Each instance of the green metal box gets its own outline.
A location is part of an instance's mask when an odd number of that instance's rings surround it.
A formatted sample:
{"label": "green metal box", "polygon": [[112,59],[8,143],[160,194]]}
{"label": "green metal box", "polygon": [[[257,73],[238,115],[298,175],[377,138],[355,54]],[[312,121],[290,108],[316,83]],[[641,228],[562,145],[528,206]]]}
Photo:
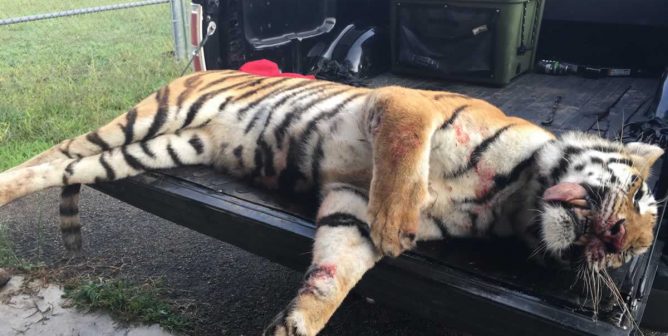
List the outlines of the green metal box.
{"label": "green metal box", "polygon": [[535,61],[535,54],[544,4],[544,0],[467,0],[445,1],[413,0],[392,0],[391,5],[391,27],[392,71],[400,73],[459,80],[497,85],[506,85],[515,77],[531,69]]}

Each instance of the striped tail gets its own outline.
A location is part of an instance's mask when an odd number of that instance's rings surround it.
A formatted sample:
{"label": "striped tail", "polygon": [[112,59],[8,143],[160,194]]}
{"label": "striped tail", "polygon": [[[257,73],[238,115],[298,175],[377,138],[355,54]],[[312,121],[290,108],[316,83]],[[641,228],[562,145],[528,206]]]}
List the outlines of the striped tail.
{"label": "striped tail", "polygon": [[79,213],[79,204],[81,184],[74,184],[62,188],[60,205],[59,209],[60,215],[60,228],[63,241],[65,248],[69,251],[79,251],[81,248],[81,227]]}

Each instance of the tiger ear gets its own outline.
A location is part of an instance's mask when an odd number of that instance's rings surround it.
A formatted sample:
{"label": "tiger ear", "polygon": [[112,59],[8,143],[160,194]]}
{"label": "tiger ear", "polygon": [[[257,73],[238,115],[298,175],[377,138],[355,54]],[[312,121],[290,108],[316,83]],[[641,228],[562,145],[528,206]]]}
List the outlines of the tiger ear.
{"label": "tiger ear", "polygon": [[626,143],[625,147],[633,162],[636,167],[639,167],[642,174],[647,175],[649,174],[649,170],[656,161],[660,157],[664,154],[664,150],[660,147],[655,145],[639,142]]}

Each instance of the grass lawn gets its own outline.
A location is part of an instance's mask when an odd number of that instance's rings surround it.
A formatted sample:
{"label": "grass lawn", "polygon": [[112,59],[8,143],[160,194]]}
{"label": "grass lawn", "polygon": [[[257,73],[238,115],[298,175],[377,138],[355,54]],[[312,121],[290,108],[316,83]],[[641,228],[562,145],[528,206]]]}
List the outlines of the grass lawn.
{"label": "grass lawn", "polygon": [[[169,4],[143,7],[24,23],[0,27],[0,172],[24,161],[62,140],[94,129],[124,112],[146,96],[179,75],[185,64],[174,61]],[[68,288],[68,293],[77,307],[106,310],[122,321],[136,321],[160,324],[169,330],[182,330],[188,326],[187,321],[173,312],[154,287],[143,285],[133,285],[116,279],[91,281],[75,278]],[[0,0],[0,18],[6,18],[125,2],[121,0],[94,0],[38,1]],[[0,220],[0,266],[31,273],[32,262],[20,259],[14,252],[8,230]]]}
{"label": "grass lawn", "polygon": [[[144,97],[172,79],[178,76],[184,64],[175,62],[172,52],[171,22],[169,4],[162,4],[129,9],[24,23],[0,27],[0,171],[20,163],[63,139],[84,133],[101,125],[127,110]],[[26,1],[4,0],[0,10],[0,18],[5,18],[124,2],[119,0]]]}

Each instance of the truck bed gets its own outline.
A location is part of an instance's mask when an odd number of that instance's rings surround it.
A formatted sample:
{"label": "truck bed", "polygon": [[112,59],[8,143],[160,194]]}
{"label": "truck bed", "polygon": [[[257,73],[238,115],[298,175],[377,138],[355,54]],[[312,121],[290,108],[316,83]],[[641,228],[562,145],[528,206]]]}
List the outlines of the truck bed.
{"label": "truck bed", "polygon": [[[584,334],[627,335],[633,333],[633,324],[622,312],[622,308],[605,297],[595,319],[591,302],[587,300],[573,273],[539,267],[527,260],[529,252],[522,243],[513,239],[495,240],[461,240],[420,243],[417,249],[396,259],[385,259],[364,277],[356,289],[360,293],[384,303],[447,322],[456,327],[482,334],[531,334],[538,330],[548,335]],[[148,173],[121,181],[96,185],[97,189],[159,216],[235,245],[302,272],[308,266],[315,227],[313,222],[315,206],[311,200],[288,199],[218,174],[206,167],[193,167]],[[541,123],[554,114],[553,122],[546,127],[557,133],[572,130],[596,132],[609,137],[617,136],[624,121],[641,119],[642,113],[648,108],[658,81],[654,79],[626,78],[589,79],[572,76],[563,77],[533,74],[523,75],[504,88],[485,87],[384,74],[368,81],[369,86],[399,85],[416,88],[453,91],[484,99],[500,107],[507,113]],[[641,318],[664,243],[658,241],[651,251],[611,273],[637,321]]]}

